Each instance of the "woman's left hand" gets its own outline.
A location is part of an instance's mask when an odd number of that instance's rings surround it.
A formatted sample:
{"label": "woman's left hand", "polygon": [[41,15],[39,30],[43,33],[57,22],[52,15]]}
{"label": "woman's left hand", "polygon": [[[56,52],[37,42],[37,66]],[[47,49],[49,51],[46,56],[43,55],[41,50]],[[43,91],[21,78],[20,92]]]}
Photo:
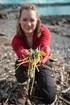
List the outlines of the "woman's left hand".
{"label": "woman's left hand", "polygon": [[50,48],[48,46],[41,49],[41,50],[46,53],[46,57],[45,55],[44,58],[40,61],[42,65],[43,64],[46,63],[48,60],[50,56],[51,52]]}

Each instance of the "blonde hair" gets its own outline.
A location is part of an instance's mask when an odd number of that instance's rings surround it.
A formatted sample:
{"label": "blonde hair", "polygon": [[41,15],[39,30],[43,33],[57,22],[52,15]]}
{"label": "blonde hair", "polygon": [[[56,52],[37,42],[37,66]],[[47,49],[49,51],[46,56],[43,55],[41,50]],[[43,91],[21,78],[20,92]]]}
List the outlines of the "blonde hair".
{"label": "blonde hair", "polygon": [[25,10],[35,10],[37,14],[38,19],[36,27],[34,33],[38,35],[40,32],[40,27],[41,21],[38,15],[37,11],[37,7],[33,4],[26,4],[22,5],[20,10],[18,19],[17,26],[17,35],[23,35],[24,33],[21,27],[19,22],[21,15],[22,11]]}

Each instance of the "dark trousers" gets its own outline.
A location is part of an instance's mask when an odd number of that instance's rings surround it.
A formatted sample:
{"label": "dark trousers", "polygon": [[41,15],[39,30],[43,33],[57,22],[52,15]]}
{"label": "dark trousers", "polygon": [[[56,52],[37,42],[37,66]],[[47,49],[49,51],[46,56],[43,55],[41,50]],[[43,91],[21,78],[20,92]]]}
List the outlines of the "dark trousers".
{"label": "dark trousers", "polygon": [[[38,91],[38,96],[41,97],[41,100],[43,103],[50,104],[55,100],[56,92],[56,86],[53,75],[52,70],[50,70],[46,67],[44,66],[40,66],[39,69],[39,73],[36,69],[36,72],[35,76],[39,90]],[[21,65],[15,72],[15,74],[17,81],[22,83],[25,82],[28,78],[27,73],[27,69],[29,69],[25,66],[23,66]]]}

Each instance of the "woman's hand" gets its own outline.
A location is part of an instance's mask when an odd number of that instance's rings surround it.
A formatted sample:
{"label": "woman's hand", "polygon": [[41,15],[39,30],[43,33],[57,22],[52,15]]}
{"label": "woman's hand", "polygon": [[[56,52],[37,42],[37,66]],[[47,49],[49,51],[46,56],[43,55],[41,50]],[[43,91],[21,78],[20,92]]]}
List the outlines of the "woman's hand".
{"label": "woman's hand", "polygon": [[25,49],[25,52],[22,56],[22,58],[24,58],[28,57],[30,53],[28,49]]}
{"label": "woman's hand", "polygon": [[45,56],[40,60],[39,64],[45,64],[48,60],[50,56],[51,52],[50,47],[46,46],[48,47],[41,47],[43,48],[39,49],[45,53]]}

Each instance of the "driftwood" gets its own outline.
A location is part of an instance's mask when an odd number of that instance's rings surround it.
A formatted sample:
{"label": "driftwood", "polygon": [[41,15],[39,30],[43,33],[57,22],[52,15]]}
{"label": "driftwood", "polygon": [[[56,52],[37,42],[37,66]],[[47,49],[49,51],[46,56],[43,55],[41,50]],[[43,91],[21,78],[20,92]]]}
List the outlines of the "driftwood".
{"label": "driftwood", "polygon": [[16,99],[15,92],[17,96],[16,90],[17,86],[16,82],[5,80],[2,81],[0,81],[0,103],[3,103],[3,105],[8,105],[10,103],[8,102],[15,103],[15,105],[17,105],[16,102],[17,102]]}
{"label": "driftwood", "polygon": [[[11,80],[10,82],[9,78],[11,77],[9,76],[10,77],[3,80],[0,81],[0,103],[2,103],[4,105],[9,105],[13,104],[14,105],[18,105],[18,101],[17,98],[18,100],[18,95],[19,89],[16,81]],[[59,67],[59,71],[60,69],[59,75],[60,79],[57,80],[56,78],[56,82],[57,81],[61,80],[61,82],[57,82],[57,85],[61,86],[60,87],[60,89],[58,91],[60,92],[56,93],[60,95],[57,95],[57,98],[55,103],[53,104],[56,105],[70,105],[70,102],[63,98],[60,93],[61,93],[64,88],[67,87],[65,83],[66,82],[65,79],[65,67],[61,66],[60,67],[60,63],[59,65],[55,64],[54,63],[55,66],[52,66],[52,71],[53,70],[54,70],[56,71],[55,67],[56,65],[56,69],[58,65]],[[59,104],[57,104],[59,100],[60,102],[61,100],[61,104],[59,101]],[[63,104],[64,101],[65,104]],[[54,69],[53,68],[54,67]]]}
{"label": "driftwood", "polygon": [[[19,89],[17,85],[17,83],[15,79],[14,73],[15,69],[14,71],[14,65],[13,61],[14,63],[16,59],[16,57],[13,51],[12,51],[10,46],[8,44],[6,47],[3,45],[1,46],[0,47],[0,104],[5,105],[9,105],[13,104],[14,105],[18,105],[18,95]],[[53,54],[52,57],[51,61],[49,62],[48,63],[48,68],[49,66],[52,70],[54,74],[56,83],[57,83],[57,98],[55,103],[53,104],[56,105],[65,105],[62,103],[60,104],[60,100],[62,100],[58,97],[62,94],[59,93],[61,93],[63,89],[68,88],[70,85],[70,69],[69,62],[70,64],[70,59],[68,60],[67,58],[67,60],[62,57],[61,56],[57,54]],[[53,61],[52,59],[54,59],[54,63]],[[36,99],[34,96],[36,102],[36,100],[37,96]],[[57,104],[58,102],[59,104]]]}
{"label": "driftwood", "polygon": [[63,102],[64,102],[68,105],[70,105],[70,101],[67,100],[60,96],[59,99]]}

